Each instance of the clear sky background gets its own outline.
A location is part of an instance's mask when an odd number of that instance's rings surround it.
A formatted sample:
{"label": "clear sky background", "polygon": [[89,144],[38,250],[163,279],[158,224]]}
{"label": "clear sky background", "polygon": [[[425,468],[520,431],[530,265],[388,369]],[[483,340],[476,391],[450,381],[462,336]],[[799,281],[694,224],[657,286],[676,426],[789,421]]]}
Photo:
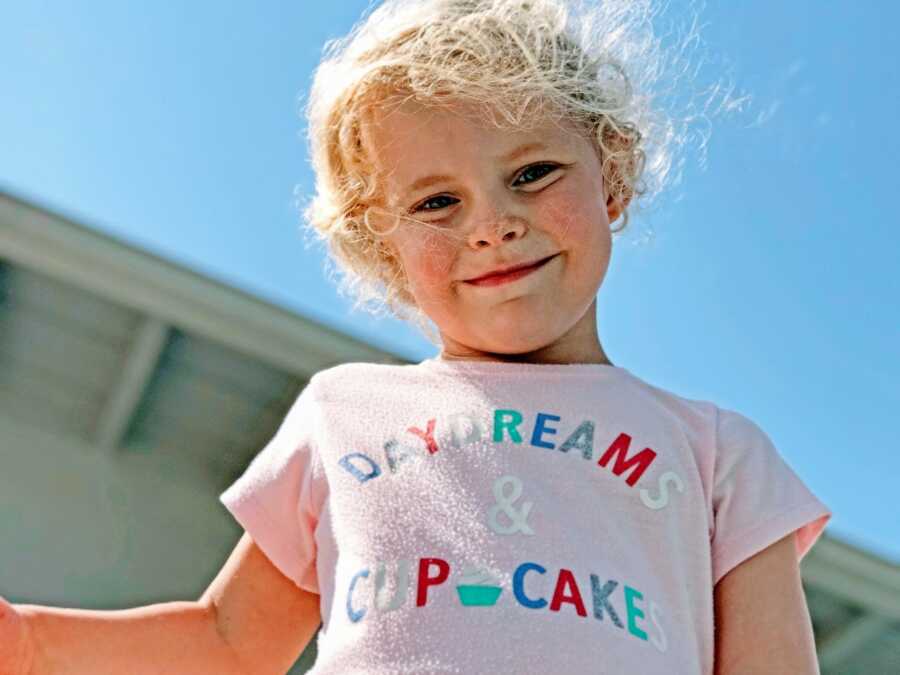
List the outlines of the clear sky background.
{"label": "clear sky background", "polygon": [[[829,532],[900,563],[900,444],[896,430],[900,409],[897,194],[899,11],[895,3],[758,0],[752,3],[712,3],[700,12],[707,56],[701,75],[713,75],[727,67],[737,88],[753,99],[740,113],[714,123],[704,160],[688,155],[682,182],[614,244],[613,261],[599,296],[601,341],[611,360],[657,386],[744,412],[767,431],[786,460],[834,513]],[[344,34],[368,4],[360,0],[160,3],[86,0],[82,3],[34,0],[4,4],[0,36],[0,189],[415,360],[430,356],[436,349],[409,327],[352,311],[323,273],[323,251],[303,246],[294,190],[309,196],[312,184],[299,105],[325,39]],[[677,14],[684,5],[675,1],[668,12]],[[640,236],[650,224],[656,236]]]}

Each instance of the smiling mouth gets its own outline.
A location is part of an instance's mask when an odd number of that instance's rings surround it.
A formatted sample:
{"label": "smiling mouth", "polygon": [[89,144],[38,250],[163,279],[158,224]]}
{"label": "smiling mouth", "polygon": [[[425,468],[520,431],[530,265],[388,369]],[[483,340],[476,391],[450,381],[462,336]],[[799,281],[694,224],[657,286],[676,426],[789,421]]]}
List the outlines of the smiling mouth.
{"label": "smiling mouth", "polygon": [[511,282],[528,275],[540,268],[559,254],[555,254],[546,258],[542,259],[531,265],[525,267],[521,267],[505,273],[492,274],[472,280],[467,280],[465,283],[477,286],[495,286]]}

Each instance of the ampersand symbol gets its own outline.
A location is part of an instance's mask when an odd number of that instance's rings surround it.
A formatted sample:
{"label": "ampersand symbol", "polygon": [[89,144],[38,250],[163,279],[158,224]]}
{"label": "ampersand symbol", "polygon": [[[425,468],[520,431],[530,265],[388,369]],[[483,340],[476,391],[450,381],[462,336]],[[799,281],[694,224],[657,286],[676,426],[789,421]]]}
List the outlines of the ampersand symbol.
{"label": "ampersand symbol", "polygon": [[[514,509],[513,504],[522,494],[522,481],[513,475],[506,475],[496,480],[493,487],[494,497],[497,503],[489,509],[489,526],[498,534],[509,535],[519,531],[527,535],[534,535],[535,533],[527,523],[527,518],[533,505],[531,501],[523,502],[521,512]],[[510,525],[504,526],[497,522],[497,516],[500,510],[510,519]],[[506,492],[507,484],[512,484],[512,491],[508,496]]]}

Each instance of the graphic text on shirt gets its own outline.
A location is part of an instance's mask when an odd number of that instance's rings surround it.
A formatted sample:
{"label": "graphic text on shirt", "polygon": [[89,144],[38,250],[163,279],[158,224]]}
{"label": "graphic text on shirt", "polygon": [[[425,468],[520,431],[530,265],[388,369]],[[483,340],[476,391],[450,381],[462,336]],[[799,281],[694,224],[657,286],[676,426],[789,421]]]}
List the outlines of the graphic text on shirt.
{"label": "graphic text on shirt", "polygon": [[[620,615],[610,598],[620,586],[619,581],[612,579],[603,580],[592,572],[589,576],[592,617],[613,626],[622,633],[650,643],[660,652],[667,652],[667,639],[661,620],[663,613],[659,605],[652,600],[643,605],[644,595],[632,586],[622,584],[619,604],[624,606],[624,618]],[[371,608],[378,613],[397,611],[406,604],[410,586],[409,580],[410,560],[397,560],[393,597],[385,599],[387,563],[377,561],[374,586],[369,578],[371,573],[369,566],[358,570],[349,581],[346,593],[346,614],[351,623],[363,622]],[[563,567],[556,572],[549,601],[533,591],[526,591],[527,578],[548,574],[548,570],[537,562],[528,561],[517,565],[512,576],[512,604],[527,610],[559,612],[568,604],[578,617],[587,618],[588,614],[581,589],[572,571]],[[458,604],[465,607],[496,607],[504,589],[489,572],[465,567],[456,586]],[[415,608],[424,607],[435,600],[429,598],[429,589],[441,587],[450,578],[451,566],[446,560],[435,557],[418,559],[415,592]],[[444,593],[439,602],[450,601]],[[552,573],[546,580],[554,579]]]}
{"label": "graphic text on shirt", "polygon": [[[384,457],[391,474],[399,473],[404,462],[421,460],[444,449],[460,449],[466,444],[482,442],[488,431],[474,414],[458,413],[448,416],[441,426],[448,430],[440,439],[436,438],[437,418],[429,419],[424,429],[411,425],[406,431],[421,440],[425,447],[409,445],[391,437],[383,446]],[[560,427],[550,426],[561,421],[561,416],[537,411],[531,430],[529,445],[568,454],[570,450],[580,451],[583,460],[592,461],[594,456],[595,423],[591,420],[581,420],[560,445],[555,445],[549,437],[558,433]],[[625,476],[625,484],[633,488],[655,461],[658,454],[656,450],[646,447],[631,455],[632,436],[622,431],[605,446],[595,465],[610,470],[614,476]],[[656,477],[656,490],[641,486],[637,491],[641,503],[648,509],[657,510],[667,507],[672,499],[670,484],[679,494],[685,491],[685,482],[675,471],[667,470]],[[497,409],[493,411],[490,440],[494,443],[510,442],[521,445],[525,416],[516,409]],[[362,484],[383,475],[382,464],[365,452],[351,451],[340,457],[339,464]]]}
{"label": "graphic text on shirt", "polygon": [[[533,561],[520,562],[513,570],[509,592],[490,570],[464,565],[455,578],[455,596],[439,590],[450,578],[451,564],[442,557],[397,560],[393,596],[386,599],[387,562],[375,561],[374,580],[369,579],[372,565],[365,563],[352,574],[346,585],[346,616],[352,624],[363,621],[372,609],[376,614],[397,611],[407,603],[411,567],[416,564],[415,608],[437,603],[454,602],[464,608],[516,607],[527,610],[561,612],[566,604],[578,617],[589,617],[584,595],[588,588],[593,618],[665,652],[669,643],[662,625],[663,609],[653,600],[644,601],[644,595],[637,587],[591,573],[579,583],[573,571],[564,567],[554,572]],[[465,445],[485,442],[521,444],[526,435],[532,447],[555,451],[554,456],[573,450],[588,462],[594,460],[596,424],[591,420],[580,420],[557,446],[553,438],[563,428],[561,416],[537,411],[529,428],[524,414],[515,408],[493,409],[489,424],[482,423],[477,414],[457,413],[442,419],[430,418],[423,427],[411,424],[406,431],[418,441],[390,439],[383,444],[384,458],[380,463],[372,454],[355,450],[342,455],[337,463],[362,486],[384,475],[382,466],[385,462],[390,475],[401,472],[405,462],[424,461],[440,452],[462,449]],[[522,494],[526,488],[518,477],[508,473],[493,480],[494,503],[484,510],[487,524],[494,533],[506,536],[533,536],[537,534],[528,520],[534,503]],[[602,447],[595,465],[608,470],[632,489],[651,467],[659,454],[648,446],[632,454],[632,436],[622,430]],[[658,488],[655,494],[643,485],[636,489],[642,505],[657,511],[670,503],[669,483],[682,493],[686,484],[674,471],[665,471],[657,478]],[[436,599],[429,600],[429,588],[439,593]],[[540,592],[541,583],[550,583],[552,587]],[[621,596],[615,603],[613,595]]]}

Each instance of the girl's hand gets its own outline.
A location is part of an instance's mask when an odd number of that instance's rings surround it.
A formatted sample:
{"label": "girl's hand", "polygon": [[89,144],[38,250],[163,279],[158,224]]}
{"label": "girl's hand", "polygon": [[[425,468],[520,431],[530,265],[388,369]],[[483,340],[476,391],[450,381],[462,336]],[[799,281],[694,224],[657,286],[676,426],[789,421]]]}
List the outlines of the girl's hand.
{"label": "girl's hand", "polygon": [[0,675],[30,675],[34,663],[36,647],[32,637],[30,627],[25,617],[0,595]]}

